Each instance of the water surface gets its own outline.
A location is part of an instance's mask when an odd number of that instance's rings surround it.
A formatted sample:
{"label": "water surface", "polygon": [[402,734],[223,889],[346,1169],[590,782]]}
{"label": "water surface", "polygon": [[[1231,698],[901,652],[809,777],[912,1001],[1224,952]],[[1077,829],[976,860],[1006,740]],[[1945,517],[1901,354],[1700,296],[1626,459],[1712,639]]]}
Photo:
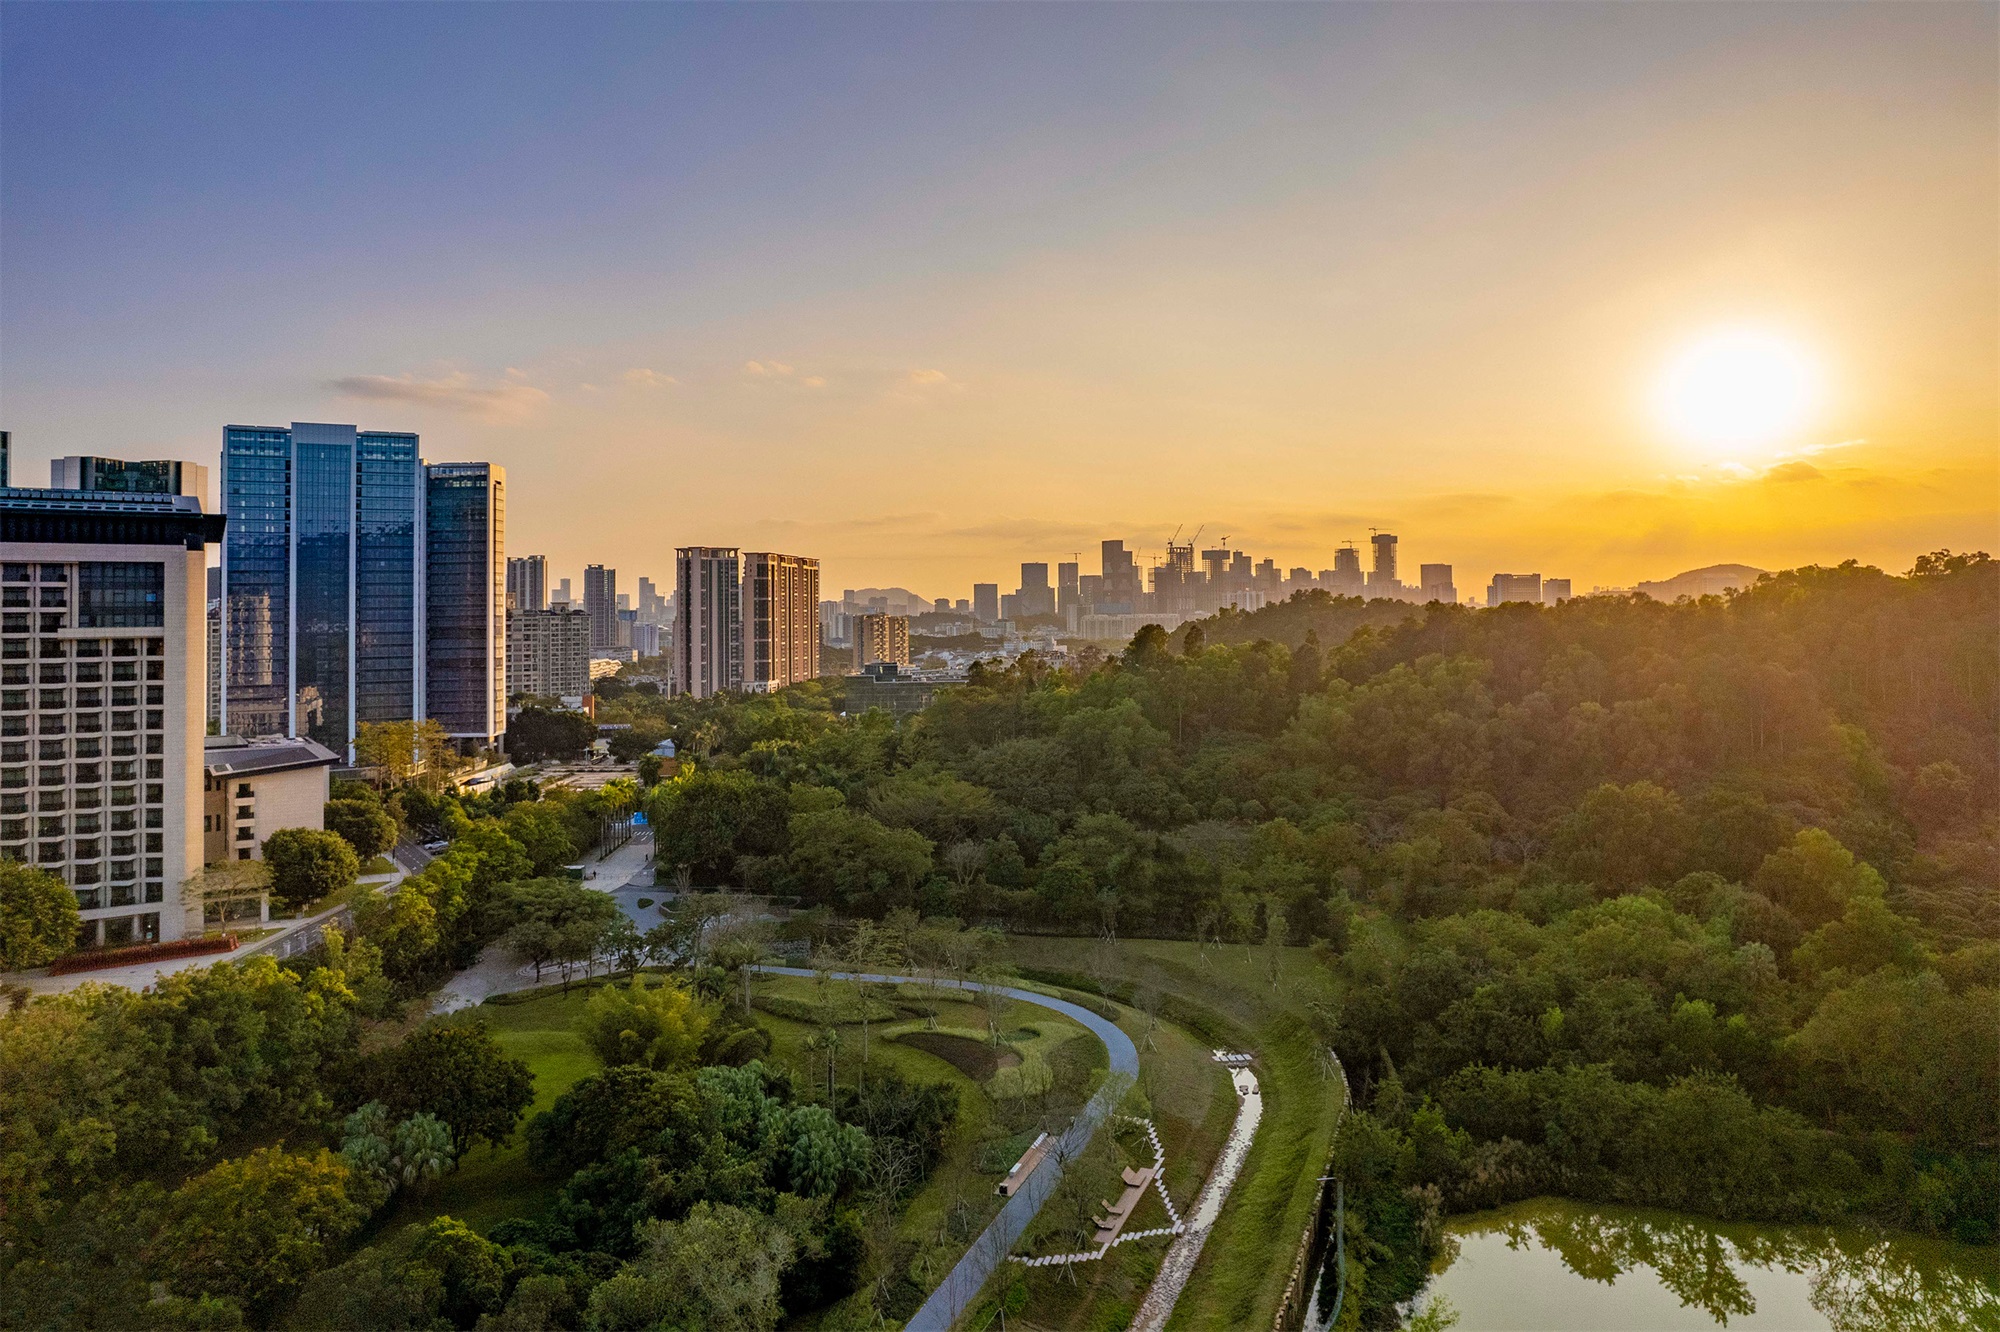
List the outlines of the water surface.
{"label": "water surface", "polygon": [[2000,1332],[2000,1250],[1861,1229],[1723,1223],[1676,1213],[1539,1199],[1504,1209],[1449,1219],[1446,1253],[1423,1298],[1442,1295],[1459,1311],[1458,1332],[1662,1332],[1722,1328],[1774,1332]]}

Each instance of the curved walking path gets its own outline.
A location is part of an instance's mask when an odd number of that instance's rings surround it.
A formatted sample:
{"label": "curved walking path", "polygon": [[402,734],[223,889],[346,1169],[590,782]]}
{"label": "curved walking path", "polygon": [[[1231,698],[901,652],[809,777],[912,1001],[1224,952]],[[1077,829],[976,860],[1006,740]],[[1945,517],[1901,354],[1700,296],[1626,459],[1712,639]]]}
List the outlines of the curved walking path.
{"label": "curved walking path", "polygon": [[[1114,1095],[1123,1096],[1110,1078],[1059,1138],[1054,1147],[904,1327],[910,1332],[946,1332],[969,1308],[994,1271],[1003,1262],[1060,1180],[1061,1170],[1054,1157],[1080,1151],[1114,1106]],[[996,987],[1012,999],[1053,1010],[1085,1027],[1100,1039],[1108,1052],[1111,1074],[1137,1079],[1139,1054],[1129,1037],[1111,1022],[1077,1004],[1016,987]],[[901,975],[830,973],[834,979],[889,983],[929,983],[917,977]],[[754,969],[769,974],[810,977],[819,973],[803,968],[760,966]],[[979,982],[938,981],[938,987],[980,992],[995,988]]]}
{"label": "curved walking path", "polygon": [[1224,1149],[1195,1203],[1182,1233],[1176,1238],[1131,1323],[1132,1332],[1158,1332],[1164,1328],[1198,1260],[1206,1240],[1243,1165],[1262,1115],[1262,1102],[1257,1078],[1248,1069],[1238,1068],[1231,1073],[1240,1100],[1239,1111]]}

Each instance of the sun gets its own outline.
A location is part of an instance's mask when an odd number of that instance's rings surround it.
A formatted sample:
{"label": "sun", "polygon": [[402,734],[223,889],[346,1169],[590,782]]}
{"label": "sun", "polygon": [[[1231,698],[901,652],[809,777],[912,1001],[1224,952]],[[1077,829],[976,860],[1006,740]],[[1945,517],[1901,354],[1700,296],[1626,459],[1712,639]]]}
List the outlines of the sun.
{"label": "sun", "polygon": [[1729,329],[1708,334],[1685,349],[1666,369],[1657,386],[1655,408],[1663,428],[1680,441],[1719,459],[1784,443],[1811,422],[1819,406],[1821,391],[1818,367],[1799,345],[1781,336],[1755,329]]}

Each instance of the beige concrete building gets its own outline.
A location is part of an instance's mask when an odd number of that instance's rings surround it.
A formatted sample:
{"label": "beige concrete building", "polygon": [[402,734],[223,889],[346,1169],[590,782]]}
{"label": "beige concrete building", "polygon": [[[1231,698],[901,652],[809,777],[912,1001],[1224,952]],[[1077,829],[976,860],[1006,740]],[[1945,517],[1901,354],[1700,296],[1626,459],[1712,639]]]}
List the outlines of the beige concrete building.
{"label": "beige concrete building", "polygon": [[815,558],[767,552],[745,552],[742,557],[741,619],[743,688],[752,691],[770,691],[817,678],[819,671],[819,561]]}
{"label": "beige concrete building", "polygon": [[225,517],[203,513],[199,498],[169,494],[0,489],[0,855],[60,874],[78,896],[84,947],[180,938],[186,927],[180,888],[202,865],[202,762],[207,680],[205,546],[222,535]]}
{"label": "beige concrete building", "polygon": [[215,864],[233,860],[262,860],[264,842],[272,833],[285,828],[321,829],[332,769],[340,760],[331,750],[309,739],[272,738],[249,741],[233,736],[213,736],[206,739],[203,826],[204,864]]}
{"label": "beige concrete building", "polygon": [[507,694],[511,700],[525,695],[557,698],[587,694],[592,677],[591,616],[583,609],[552,609],[548,610],[513,610],[508,613]]}
{"label": "beige concrete building", "polygon": [[909,617],[884,614],[866,614],[853,618],[853,638],[856,668],[879,662],[890,662],[906,668],[911,664],[909,625]]}

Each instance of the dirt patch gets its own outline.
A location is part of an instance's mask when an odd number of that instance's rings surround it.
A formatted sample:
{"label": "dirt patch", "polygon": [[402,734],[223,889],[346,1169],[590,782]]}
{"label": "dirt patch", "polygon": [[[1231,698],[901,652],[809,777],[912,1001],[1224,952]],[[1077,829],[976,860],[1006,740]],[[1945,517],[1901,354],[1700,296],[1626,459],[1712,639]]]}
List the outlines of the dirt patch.
{"label": "dirt patch", "polygon": [[900,1042],[941,1058],[976,1082],[984,1082],[999,1069],[1020,1065],[1021,1057],[1017,1052],[1003,1047],[996,1049],[984,1043],[963,1037],[934,1032],[917,1031],[904,1033],[897,1038]]}

